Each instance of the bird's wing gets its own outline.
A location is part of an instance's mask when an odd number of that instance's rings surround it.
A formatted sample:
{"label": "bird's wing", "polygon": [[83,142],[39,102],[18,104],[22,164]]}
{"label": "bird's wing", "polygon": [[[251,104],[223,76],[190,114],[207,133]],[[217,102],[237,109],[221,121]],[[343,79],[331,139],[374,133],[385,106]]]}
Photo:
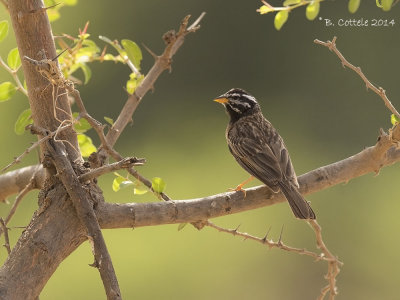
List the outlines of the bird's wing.
{"label": "bird's wing", "polygon": [[282,180],[283,176],[280,164],[279,164],[276,156],[267,143],[251,138],[239,136],[228,141],[229,148],[235,158],[242,167],[248,172],[271,188],[276,188],[278,183]]}

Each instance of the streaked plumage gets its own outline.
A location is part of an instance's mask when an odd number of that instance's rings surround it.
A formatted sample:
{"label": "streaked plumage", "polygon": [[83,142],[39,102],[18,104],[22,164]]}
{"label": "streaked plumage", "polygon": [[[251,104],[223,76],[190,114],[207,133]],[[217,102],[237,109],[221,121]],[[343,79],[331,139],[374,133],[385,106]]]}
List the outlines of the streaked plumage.
{"label": "streaked plumage", "polygon": [[226,137],[229,149],[236,160],[248,173],[257,178],[269,187],[275,192],[281,190],[287,199],[295,216],[301,219],[315,219],[315,215],[309,204],[298,191],[299,186],[296,175],[287,150],[283,140],[269,121],[264,118],[259,105],[254,97],[249,94],[245,90],[234,88],[214,100],[221,103],[225,106],[227,112],[230,117],[230,121],[226,130]]}

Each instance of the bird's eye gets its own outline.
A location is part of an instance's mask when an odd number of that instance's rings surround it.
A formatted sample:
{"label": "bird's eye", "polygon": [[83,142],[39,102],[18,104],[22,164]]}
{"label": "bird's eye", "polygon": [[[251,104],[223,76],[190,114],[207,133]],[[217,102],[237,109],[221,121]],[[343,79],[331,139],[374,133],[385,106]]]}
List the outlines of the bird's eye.
{"label": "bird's eye", "polygon": [[233,96],[233,100],[238,100],[239,97],[237,96]]}

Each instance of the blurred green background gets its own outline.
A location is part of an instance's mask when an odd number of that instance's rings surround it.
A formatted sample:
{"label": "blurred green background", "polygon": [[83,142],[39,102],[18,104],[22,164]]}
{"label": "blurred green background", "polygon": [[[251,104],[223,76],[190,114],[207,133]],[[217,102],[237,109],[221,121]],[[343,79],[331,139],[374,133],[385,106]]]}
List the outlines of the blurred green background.
{"label": "blurred green background", "polygon": [[[385,88],[394,105],[399,109],[400,35],[399,4],[386,14],[377,8],[374,1],[363,1],[358,12],[352,16],[347,10],[347,1],[328,1],[321,4],[320,17],[333,20],[353,18],[396,20],[394,27],[326,27],[324,20],[306,21],[303,8],[295,10],[279,33],[273,27],[273,15],[258,16],[259,1],[100,1],[87,0],[61,10],[62,18],[53,24],[54,34],[76,34],[89,19],[89,31],[95,41],[99,34],[118,39],[127,38],[146,45],[158,54],[163,50],[162,34],[177,26],[186,14],[196,17],[203,11],[207,12],[199,31],[189,36],[173,60],[172,74],[164,73],[156,83],[154,93],[148,93],[134,115],[133,126],[127,128],[116,146],[121,154],[147,157],[148,163],[139,170],[146,178],[161,177],[167,182],[167,193],[174,199],[188,199],[223,192],[247,178],[247,174],[237,164],[228,152],[224,136],[227,118],[222,107],[210,100],[233,87],[241,87],[252,93],[260,101],[264,113],[285,139],[298,175],[352,155],[375,143],[380,128],[390,128],[390,114],[379,97],[367,91],[361,79],[350,71],[342,68],[337,57],[324,48],[313,43],[314,39],[328,40],[336,35],[338,48],[353,64],[360,66],[372,82]],[[326,263],[314,263],[311,258],[266,247],[206,228],[199,231],[188,225],[180,232],[176,224],[146,228],[109,230],[104,232],[125,299],[315,299],[325,284]],[[316,213],[328,246],[345,264],[338,278],[339,299],[398,299],[398,272],[400,243],[398,236],[400,203],[397,189],[399,168],[395,165],[382,170],[378,176],[368,175],[307,197]],[[212,220],[218,225],[234,228],[241,223],[241,230],[261,237],[271,225],[271,237],[278,238],[281,227],[285,225],[283,240],[290,245],[315,250],[314,234],[305,223],[294,219],[287,203]],[[41,299],[106,299],[98,272],[87,265],[94,261],[86,242],[62,263],[41,294]],[[116,118],[127,97],[123,87],[129,74],[128,67],[112,63],[92,64],[93,76],[88,85],[79,88],[89,111],[100,120],[105,116]],[[2,145],[0,159],[2,167],[22,152],[34,138],[28,134],[17,136],[13,133],[14,122],[21,111],[28,107],[27,99],[18,93],[12,100],[2,103],[0,111]],[[134,202],[157,201],[152,195],[135,196],[129,188],[116,193],[111,190],[112,174],[99,179],[108,202]],[[10,226],[25,226],[37,207],[37,193],[32,193],[23,201]],[[11,34],[1,45],[0,54],[4,59],[16,43]],[[142,64],[144,73],[153,65],[153,58],[146,53]],[[22,230],[13,228],[10,233],[13,246]],[[29,165],[36,161],[37,153],[31,153],[22,164]],[[5,216],[11,206],[0,203],[0,215]],[[12,80],[6,72],[0,70],[0,81]],[[9,18],[5,11],[0,9],[0,20]],[[2,247],[0,254],[2,262],[7,256]],[[89,132],[93,139],[98,141],[94,133]],[[278,6],[281,1],[270,1]]]}

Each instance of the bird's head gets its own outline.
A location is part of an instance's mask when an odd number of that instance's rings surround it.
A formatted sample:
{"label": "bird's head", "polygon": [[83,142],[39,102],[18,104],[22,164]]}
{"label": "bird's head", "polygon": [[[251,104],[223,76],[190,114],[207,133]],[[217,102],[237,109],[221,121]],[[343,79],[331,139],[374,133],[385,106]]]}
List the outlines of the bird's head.
{"label": "bird's head", "polygon": [[258,103],[254,97],[242,89],[234,88],[213,100],[224,105],[226,110],[230,117],[232,122],[233,122],[244,116],[250,115],[256,113],[260,111],[260,107]]}

